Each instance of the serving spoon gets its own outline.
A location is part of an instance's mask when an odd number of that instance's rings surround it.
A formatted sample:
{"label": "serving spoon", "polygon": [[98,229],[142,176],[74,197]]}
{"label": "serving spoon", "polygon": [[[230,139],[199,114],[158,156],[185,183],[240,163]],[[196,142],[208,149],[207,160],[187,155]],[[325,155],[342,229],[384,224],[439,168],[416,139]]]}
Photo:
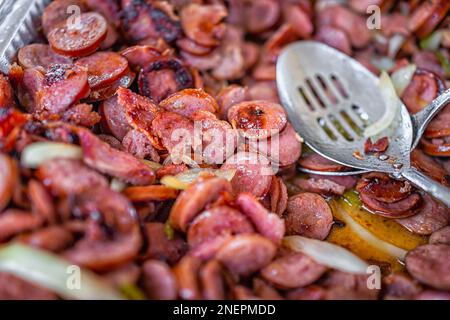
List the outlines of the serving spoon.
{"label": "serving spoon", "polygon": [[428,106],[411,118],[406,107],[400,102],[399,110],[393,122],[383,135],[389,138],[389,147],[382,155],[364,155],[364,145],[367,139],[363,133],[365,128],[380,119],[386,106],[378,85],[379,79],[355,60],[329,46],[313,41],[302,41],[290,45],[283,50],[277,62],[277,83],[280,99],[286,110],[291,123],[310,148],[325,158],[346,166],[361,170],[360,172],[374,171],[387,173],[397,179],[405,179],[450,207],[450,189],[443,186],[411,166],[410,159],[411,150],[416,146],[427,125],[436,113],[450,102],[450,90],[446,91]]}
{"label": "serving spoon", "polygon": [[[307,83],[300,92],[305,103],[323,107],[334,103],[328,97],[334,93],[336,100],[340,97],[348,115],[356,117],[355,121],[363,117],[362,129],[367,126],[369,118],[375,120],[381,117],[386,107],[385,103],[379,94],[378,83],[378,78],[356,60],[335,49],[321,43],[312,41],[303,41],[290,45],[283,51],[291,59],[300,59],[297,63],[298,69],[292,70],[291,62],[287,58],[279,59],[277,65],[277,81],[280,97],[285,94],[285,90],[280,86],[286,70],[293,72],[301,78],[305,79],[309,77],[311,85]],[[440,110],[450,102],[450,89],[441,94],[427,106],[417,113],[411,116],[413,135],[411,151],[417,146],[428,124]],[[336,80],[328,79],[328,92],[324,97],[323,85],[325,80],[318,80],[316,76],[325,72],[336,79],[338,74],[342,81],[349,77],[354,77],[357,73],[359,78],[349,82],[350,85],[345,88],[345,95],[342,94],[344,87],[336,87]],[[319,175],[342,176],[359,174],[369,172],[363,168],[350,171],[319,171],[302,168],[302,172]],[[372,95],[367,95],[369,90],[372,90]],[[315,83],[318,87],[310,87]]]}

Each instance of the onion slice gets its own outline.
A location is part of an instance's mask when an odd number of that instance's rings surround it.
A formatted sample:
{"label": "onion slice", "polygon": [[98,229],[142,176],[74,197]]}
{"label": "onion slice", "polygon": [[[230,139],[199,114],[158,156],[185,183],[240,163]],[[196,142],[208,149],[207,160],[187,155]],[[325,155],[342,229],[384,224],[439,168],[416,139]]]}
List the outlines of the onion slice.
{"label": "onion slice", "polygon": [[392,74],[391,77],[395,90],[398,96],[402,96],[404,92],[408,86],[411,82],[416,71],[417,67],[415,64],[410,64],[400,69],[399,69]]}
{"label": "onion slice", "polygon": [[82,159],[83,155],[81,147],[75,145],[63,143],[51,142],[37,142],[29,145],[25,147],[21,155],[21,165],[24,167],[33,169],[37,168],[42,164],[50,160],[57,158]]}
{"label": "onion slice", "polygon": [[215,175],[215,176],[223,178],[229,181],[231,181],[236,173],[236,169],[219,169],[199,168],[195,168],[180,173],[175,176],[165,176],[160,180],[161,184],[165,185],[172,188],[180,190],[184,190],[193,182],[198,178],[205,174]]}
{"label": "onion slice", "polygon": [[123,298],[112,286],[90,271],[81,268],[80,277],[80,284],[79,288],[70,288],[69,283],[72,264],[49,252],[16,243],[13,243],[0,248],[0,271],[9,273],[47,289],[66,299],[92,300],[96,299],[113,300],[119,300]]}
{"label": "onion slice", "polygon": [[365,228],[351,217],[344,208],[340,204],[336,203],[334,207],[339,219],[341,220],[353,230],[360,238],[364,240],[368,243],[375,248],[392,256],[402,261],[404,260],[407,251],[394,245],[384,241],[380,239]]}
{"label": "onion slice", "polygon": [[324,241],[298,236],[288,236],[283,239],[283,245],[284,245],[294,251],[301,252],[307,255],[319,263],[328,267],[345,272],[360,274],[367,274],[368,263],[363,260],[348,250],[337,245]]}
{"label": "onion slice", "polygon": [[394,121],[398,114],[401,107],[401,101],[398,97],[396,91],[392,82],[389,76],[386,72],[382,72],[380,77],[379,84],[380,93],[382,96],[385,103],[385,111],[382,117],[377,121],[371,125],[367,127],[364,131],[364,137],[370,137],[375,136],[380,133],[386,130]]}

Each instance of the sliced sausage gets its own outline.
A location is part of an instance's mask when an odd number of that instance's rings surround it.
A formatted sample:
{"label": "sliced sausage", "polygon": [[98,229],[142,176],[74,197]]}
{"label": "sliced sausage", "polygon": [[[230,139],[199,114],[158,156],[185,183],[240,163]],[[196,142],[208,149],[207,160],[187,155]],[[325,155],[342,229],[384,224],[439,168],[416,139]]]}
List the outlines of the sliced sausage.
{"label": "sliced sausage", "polygon": [[446,206],[435,200],[427,194],[422,194],[424,205],[417,214],[407,218],[399,219],[394,220],[403,226],[411,232],[423,235],[429,235],[438,230],[446,226],[450,223],[450,210]]}
{"label": "sliced sausage", "polygon": [[52,65],[57,64],[71,64],[72,60],[71,58],[59,55],[53,52],[48,45],[44,44],[35,43],[26,46],[20,49],[18,53],[18,62],[22,67],[27,68],[42,67],[46,69]]}
{"label": "sliced sausage", "polygon": [[417,148],[412,151],[411,156],[411,161],[413,166],[440,183],[445,185],[449,184],[450,180],[449,176],[444,167],[433,158],[427,155],[422,151]]}
{"label": "sliced sausage", "polygon": [[85,102],[90,103],[102,101],[108,99],[112,97],[116,94],[117,90],[121,88],[129,88],[133,83],[135,79],[136,75],[134,72],[130,71],[123,76],[119,79],[108,86],[99,89],[91,90],[89,97],[85,99]]}
{"label": "sliced sausage", "polygon": [[193,3],[186,6],[181,10],[180,15],[181,23],[183,30],[187,37],[201,45],[206,46],[215,46],[219,44],[219,41],[223,35],[225,30],[225,25],[221,23],[227,14],[226,8],[223,6],[218,4],[206,5],[201,5]]}
{"label": "sliced sausage", "polygon": [[88,72],[88,80],[90,88],[95,90],[96,89],[103,88],[115,82],[127,73],[128,73],[128,63],[126,59],[117,53],[111,52],[98,52],[86,57],[82,58],[76,61],[76,65],[86,68]]}
{"label": "sliced sausage", "polygon": [[59,226],[52,226],[37,230],[25,236],[19,237],[19,241],[23,242],[31,246],[54,252],[59,252],[67,248],[74,240],[73,235],[66,228]]}
{"label": "sliced sausage", "polygon": [[240,129],[240,134],[246,138],[253,139],[262,139],[267,138],[276,134],[283,130],[287,122],[287,117],[285,111],[281,105],[264,101],[250,101],[237,104],[231,107],[228,111],[228,119],[234,128]]}
{"label": "sliced sausage", "polygon": [[156,38],[160,37],[169,43],[178,39],[181,35],[182,31],[180,23],[175,15],[174,15],[172,6],[166,2],[151,2],[145,1],[123,0],[122,3],[122,26],[128,38],[135,42],[149,38]]}
{"label": "sliced sausage", "polygon": [[170,239],[168,235],[167,236],[166,227],[163,223],[154,222],[144,224],[144,229],[143,231],[147,241],[148,245],[143,255],[143,259],[155,259],[167,262],[168,264],[172,265],[178,262],[186,252],[188,248],[187,244],[176,232]]}
{"label": "sliced sausage", "polygon": [[127,59],[129,64],[133,69],[138,70],[144,67],[152,61],[161,56],[161,53],[159,49],[153,46],[146,45],[144,46],[132,46],[127,48],[120,53]]}
{"label": "sliced sausage", "polygon": [[164,57],[166,58],[160,58],[151,62],[140,72],[138,81],[139,83],[139,92],[143,95],[151,98],[155,101],[160,102],[171,94],[186,88],[194,88],[194,79],[190,71],[182,62],[175,58]]}
{"label": "sliced sausage", "polygon": [[429,72],[425,72],[420,69],[413,77],[410,83],[405,90],[402,96],[402,99],[411,114],[414,114],[418,112],[432,101],[438,94],[440,90],[440,86],[439,81],[433,73]]}
{"label": "sliced sausage", "polygon": [[149,201],[165,201],[177,198],[178,192],[177,190],[160,185],[153,185],[155,186],[135,187],[130,187],[126,188],[123,192],[127,198],[134,202]]}
{"label": "sliced sausage", "polygon": [[349,168],[334,162],[323,157],[318,154],[314,153],[310,153],[303,156],[298,162],[301,166],[305,168],[310,170],[323,171],[348,171]]}
{"label": "sliced sausage", "polygon": [[233,169],[237,170],[231,182],[233,189],[236,194],[243,192],[249,192],[258,197],[266,195],[270,188],[273,172],[269,162],[264,156],[249,152],[241,151],[227,159],[225,163],[221,168],[225,170],[229,169]]}
{"label": "sliced sausage", "polygon": [[196,251],[200,253],[204,251],[199,247],[218,238],[224,239],[225,241],[227,235],[234,235],[244,233],[251,233],[255,231],[250,221],[242,214],[238,211],[227,206],[217,206],[203,212],[196,217],[194,219],[190,225],[187,234],[187,239],[188,243],[195,254]]}
{"label": "sliced sausage", "polygon": [[193,121],[183,116],[173,112],[159,112],[151,123],[152,129],[152,134],[159,140],[160,147],[156,141],[154,146],[159,149],[166,149],[171,153],[172,159],[177,158],[177,156],[190,155],[190,150],[193,145],[193,139],[194,125]]}
{"label": "sliced sausage", "polygon": [[42,16],[42,27],[45,35],[48,35],[52,29],[69,18],[72,13],[67,11],[70,6],[77,6],[83,13],[86,9],[86,7],[83,0],[55,0],[50,3],[45,9]]}
{"label": "sliced sausage", "polygon": [[151,100],[145,97],[139,95],[126,88],[120,88],[117,90],[118,104],[124,109],[127,122],[135,129],[145,134],[155,147],[157,147],[158,143],[155,139],[153,134],[152,123],[159,111],[158,106]]}
{"label": "sliced sausage", "polygon": [[93,111],[93,106],[89,104],[81,103],[70,108],[62,114],[62,118],[65,122],[76,125],[81,126],[88,127],[92,127],[101,121],[101,116],[97,112]]}
{"label": "sliced sausage", "polygon": [[108,21],[116,27],[120,26],[120,6],[117,0],[85,0],[87,6],[91,9],[101,14],[108,19]]}
{"label": "sliced sausage", "polygon": [[72,67],[67,65],[52,65],[47,71],[44,78],[42,91],[40,92],[38,102],[38,108],[40,112],[48,112],[52,114],[58,114],[68,109],[72,105],[89,94],[89,87],[87,70],[76,66]]}
{"label": "sliced sausage", "polygon": [[244,87],[233,84],[221,89],[221,90],[216,97],[219,107],[219,115],[222,120],[227,120],[228,111],[230,107],[241,102],[250,100],[249,92],[247,87]]}
{"label": "sliced sausage", "polygon": [[108,25],[107,22],[103,16],[94,12],[90,12],[88,13],[82,13],[79,18],[78,26],[74,27],[66,23],[62,23],[56,27],[52,29],[48,35],[48,40],[53,50],[59,54],[71,57],[77,57],[86,56],[96,51],[100,46],[106,37]]}
{"label": "sliced sausage", "polygon": [[441,290],[450,290],[450,273],[447,271],[450,270],[450,246],[442,244],[429,244],[427,245],[423,245],[416,248],[408,253],[405,258],[406,268],[413,277],[425,284]]}
{"label": "sliced sausage", "polygon": [[178,285],[178,296],[183,300],[196,300],[201,299],[201,293],[199,285],[199,270],[201,266],[201,261],[200,259],[187,255],[183,257],[173,269],[173,272],[176,278]]}
{"label": "sliced sausage", "polygon": [[287,188],[285,184],[282,179],[276,176],[273,176],[269,192],[270,200],[270,210],[280,216],[284,213],[287,207],[288,199],[288,195]]}
{"label": "sliced sausage", "polygon": [[170,224],[175,228],[179,230],[186,231],[189,223],[205,208],[208,203],[212,202],[225,192],[231,192],[231,185],[227,180],[215,177],[213,178],[209,178],[198,181],[192,184],[184,191],[180,195],[175,202],[171,210],[169,218]]}
{"label": "sliced sausage", "polygon": [[41,226],[43,222],[41,218],[28,212],[15,209],[9,209],[0,214],[0,242],[5,242],[3,241],[8,240],[12,237],[22,233],[31,231],[37,229]]}
{"label": "sliced sausage", "polygon": [[311,284],[317,280],[326,272],[327,268],[302,253],[290,253],[273,261],[261,270],[261,274],[263,278],[281,289],[291,289],[303,287]]}
{"label": "sliced sausage", "polygon": [[292,182],[295,186],[306,192],[319,193],[323,195],[335,195],[340,196],[344,194],[346,188],[343,186],[333,181],[328,179],[316,178],[307,178],[309,179],[301,178],[295,178]]}
{"label": "sliced sausage", "polygon": [[193,55],[197,55],[201,56],[206,55],[211,52],[213,48],[208,46],[204,46],[199,44],[193,40],[192,40],[188,38],[183,38],[178,40],[177,40],[176,44],[180,49],[181,50]]}
{"label": "sliced sausage", "polygon": [[193,113],[197,110],[202,110],[207,111],[213,113],[217,113],[218,109],[218,105],[214,98],[207,93],[202,89],[185,89],[171,95],[164,100],[160,102],[159,106],[169,111],[174,112],[187,117],[191,117]]}
{"label": "sliced sausage", "polygon": [[246,28],[249,33],[260,33],[265,31],[269,29],[275,25],[279,18],[280,14],[280,5],[277,1],[271,0],[250,0],[246,1],[245,12],[245,24]]}
{"label": "sliced sausage", "polygon": [[277,214],[268,212],[263,206],[252,194],[246,193],[240,193],[236,199],[236,203],[239,207],[242,213],[248,217],[252,222],[255,226],[257,231],[278,245],[280,243],[285,232],[285,227],[284,222]]}
{"label": "sliced sausage", "polygon": [[92,188],[105,187],[109,184],[105,177],[83,165],[80,161],[68,159],[55,159],[46,162],[39,167],[36,174],[40,180],[50,191],[54,196],[67,196],[73,194],[77,194]]}
{"label": "sliced sausage", "polygon": [[138,158],[143,159],[147,158],[155,162],[160,162],[160,157],[157,151],[153,148],[151,140],[147,136],[146,134],[140,131],[136,130],[130,130],[125,136],[122,141],[123,149],[127,152],[133,155]]}
{"label": "sliced sausage", "polygon": [[343,31],[334,27],[328,26],[321,26],[318,30],[315,36],[315,39],[320,42],[324,43],[350,56],[352,55],[352,47],[349,39],[346,33]]}
{"label": "sliced sausage", "polygon": [[156,260],[148,260],[143,264],[142,269],[143,286],[145,290],[146,295],[149,299],[156,300],[175,300],[177,297],[177,286],[176,279],[171,270],[169,266],[164,262]]}
{"label": "sliced sausage", "polygon": [[29,196],[33,213],[39,216],[45,221],[50,224],[55,223],[57,218],[55,206],[54,206],[52,197],[50,196],[48,192],[42,184],[36,180],[30,180],[28,184],[28,196]]}
{"label": "sliced sausage", "polygon": [[135,185],[145,185],[152,184],[155,179],[155,174],[153,170],[140,160],[129,154],[113,148],[105,142],[104,142],[88,130],[84,129],[78,129],[77,133],[83,150],[83,158],[85,163],[99,171],[113,176]]}
{"label": "sliced sausage", "polygon": [[356,187],[359,193],[363,193],[372,198],[376,200],[388,203],[396,202],[404,199],[411,194],[412,188],[409,182],[396,180],[389,178],[389,176],[384,174],[373,173],[364,176],[358,183]]}
{"label": "sliced sausage", "polygon": [[121,141],[125,136],[127,132],[131,130],[131,126],[128,123],[124,106],[118,103],[118,100],[117,96],[114,96],[102,102],[99,109],[102,117],[102,126],[103,130],[111,134],[115,137]]}
{"label": "sliced sausage", "polygon": [[289,199],[285,217],[286,229],[286,234],[291,235],[300,235],[311,238],[323,240],[328,236],[333,222],[333,216],[330,208],[324,198],[319,195],[311,193],[301,193]]}
{"label": "sliced sausage", "polygon": [[203,299],[210,300],[221,300],[225,299],[225,285],[222,273],[223,273],[222,267],[218,261],[214,260],[210,260],[201,268],[199,274],[199,278],[202,288],[202,293]]}
{"label": "sliced sausage", "polygon": [[400,218],[407,218],[413,216],[417,213],[418,208],[422,202],[422,198],[420,194],[416,193],[413,193],[405,198],[396,202],[388,203],[377,200],[371,197],[364,193],[360,193],[360,199],[364,204],[366,208],[375,213],[384,217],[397,219]]}
{"label": "sliced sausage", "polygon": [[[199,155],[203,163],[212,164],[223,164],[228,158],[234,154],[238,141],[237,133],[228,122],[220,120],[213,114],[208,111],[198,110],[192,114],[191,118],[194,122],[194,134],[201,133],[201,137],[195,136],[194,139],[195,156]],[[201,151],[197,148],[201,146]]]}
{"label": "sliced sausage", "polygon": [[260,153],[269,158],[271,162],[283,167],[291,165],[297,162],[301,155],[302,147],[302,140],[290,123],[287,123],[285,128],[278,134],[271,137],[267,140],[257,141],[250,141],[249,145],[252,150]]}
{"label": "sliced sausage", "polygon": [[237,235],[226,242],[219,250],[216,255],[216,258],[221,262],[234,274],[243,276],[247,276],[259,270],[267,265],[272,260],[276,253],[276,246],[268,239],[259,235],[252,234],[250,235]]}
{"label": "sliced sausage", "polygon": [[415,300],[450,300],[450,293],[447,291],[429,290],[425,290],[419,294],[415,297]]}
{"label": "sliced sausage", "polygon": [[393,273],[383,278],[383,300],[411,300],[422,291],[420,284],[408,276],[400,273]]}
{"label": "sliced sausage", "polygon": [[1,272],[0,275],[0,299],[3,300],[56,300],[58,299],[57,295],[52,292],[51,291],[40,286],[38,286],[19,277],[5,272]]}
{"label": "sliced sausage", "polygon": [[334,270],[325,275],[325,278],[321,281],[321,285],[325,288],[325,300],[377,300],[380,291],[379,289],[371,288],[367,285],[368,275],[348,273],[336,270]]}
{"label": "sliced sausage", "polygon": [[440,244],[438,243],[450,245],[450,226],[447,226],[437,231],[433,232],[434,233],[430,236],[429,241],[430,244]]}

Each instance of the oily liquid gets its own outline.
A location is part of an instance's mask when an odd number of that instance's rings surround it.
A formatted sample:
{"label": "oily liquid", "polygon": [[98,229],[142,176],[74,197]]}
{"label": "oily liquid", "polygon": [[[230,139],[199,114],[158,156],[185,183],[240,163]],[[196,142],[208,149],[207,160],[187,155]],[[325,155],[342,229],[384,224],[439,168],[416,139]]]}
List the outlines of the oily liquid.
{"label": "oily liquid", "polygon": [[[353,219],[367,230],[380,239],[391,244],[408,251],[418,246],[427,242],[427,237],[414,234],[395,222],[394,220],[385,218],[371,213],[363,208],[358,199],[352,194],[347,193],[346,195],[350,195],[350,202],[348,197],[343,197],[336,199],[331,199],[329,203],[332,209],[335,220],[341,221],[339,210],[336,210],[336,206],[341,206]],[[346,248],[370,263],[371,261],[375,264],[380,264],[395,272],[405,270],[402,262],[390,254],[374,246],[358,235],[348,225],[336,223],[333,227],[331,233],[326,240]]]}

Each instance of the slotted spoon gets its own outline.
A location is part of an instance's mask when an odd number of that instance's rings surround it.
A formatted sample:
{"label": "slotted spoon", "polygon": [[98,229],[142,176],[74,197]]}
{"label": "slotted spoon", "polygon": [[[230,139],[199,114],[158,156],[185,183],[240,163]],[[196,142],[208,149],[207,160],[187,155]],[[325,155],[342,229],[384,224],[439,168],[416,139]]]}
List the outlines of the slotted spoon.
{"label": "slotted spoon", "polygon": [[419,188],[429,193],[450,207],[450,190],[410,166],[410,154],[426,126],[436,113],[450,101],[450,89],[412,119],[403,103],[394,123],[384,135],[389,137],[389,148],[382,156],[364,155],[364,144],[367,138],[363,136],[364,128],[378,120],[382,116],[385,104],[378,87],[378,79],[357,61],[334,49],[321,43],[310,41],[302,41],[290,45],[284,49],[277,62],[277,85],[281,101],[287,112],[292,125],[303,138],[310,148],[324,157],[346,166],[366,171],[375,171],[387,173],[398,179],[406,179]]}

